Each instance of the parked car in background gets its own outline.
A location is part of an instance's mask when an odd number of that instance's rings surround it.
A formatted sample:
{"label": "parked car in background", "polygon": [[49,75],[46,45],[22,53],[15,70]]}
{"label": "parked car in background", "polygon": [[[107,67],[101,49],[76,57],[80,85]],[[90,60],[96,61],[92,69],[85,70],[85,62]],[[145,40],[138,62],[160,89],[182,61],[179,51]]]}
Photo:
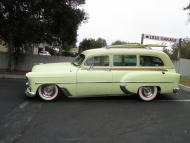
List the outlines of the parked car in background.
{"label": "parked car in background", "polygon": [[121,45],[109,46],[97,49],[93,49],[85,51],[78,55],[72,63],[63,63],[36,65],[32,68],[31,72],[28,72],[26,75],[28,82],[26,83],[27,87],[25,94],[26,96],[33,97],[37,95],[44,100],[53,100],[59,97],[60,93],[64,93],[67,97],[81,97],[108,96],[112,95],[117,96],[123,95],[124,96],[128,95],[137,94],[141,100],[146,101],[150,101],[154,99],[158,94],[175,93],[177,94],[179,92],[178,83],[180,79],[180,75],[176,72],[173,64],[168,55],[161,51],[157,50],[153,50],[148,47],[163,47],[159,45],[146,45],[136,44],[134,45]]}
{"label": "parked car in background", "polygon": [[38,53],[40,54],[38,55],[50,56],[52,55],[47,51],[42,51]]}

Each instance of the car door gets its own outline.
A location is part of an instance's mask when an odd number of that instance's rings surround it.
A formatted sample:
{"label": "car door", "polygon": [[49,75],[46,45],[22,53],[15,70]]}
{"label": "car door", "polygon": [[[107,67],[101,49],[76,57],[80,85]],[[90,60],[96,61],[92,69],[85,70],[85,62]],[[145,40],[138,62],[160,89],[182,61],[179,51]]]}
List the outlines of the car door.
{"label": "car door", "polygon": [[109,64],[109,57],[108,55],[104,56],[96,56],[88,58],[84,64],[84,66],[80,67],[77,74],[77,94],[78,96],[93,95],[107,95],[111,93],[112,85],[112,75]]}

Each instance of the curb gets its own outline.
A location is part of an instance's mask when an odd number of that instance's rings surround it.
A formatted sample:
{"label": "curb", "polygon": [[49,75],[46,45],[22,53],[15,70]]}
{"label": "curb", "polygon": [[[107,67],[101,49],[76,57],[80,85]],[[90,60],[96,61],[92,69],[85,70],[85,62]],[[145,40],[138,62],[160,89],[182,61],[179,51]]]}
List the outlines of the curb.
{"label": "curb", "polygon": [[184,91],[189,92],[190,92],[190,87],[180,84],[179,83],[179,88]]}

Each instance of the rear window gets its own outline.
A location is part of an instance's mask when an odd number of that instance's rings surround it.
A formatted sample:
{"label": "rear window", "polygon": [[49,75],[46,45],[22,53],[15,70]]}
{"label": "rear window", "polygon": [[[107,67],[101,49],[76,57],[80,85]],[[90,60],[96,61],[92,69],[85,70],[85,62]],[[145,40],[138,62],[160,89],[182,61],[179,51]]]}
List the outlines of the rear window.
{"label": "rear window", "polygon": [[164,66],[164,65],[163,61],[159,58],[154,56],[140,56],[140,65],[143,66]]}
{"label": "rear window", "polygon": [[114,55],[114,66],[136,66],[136,62],[137,60],[136,59],[136,55]]}

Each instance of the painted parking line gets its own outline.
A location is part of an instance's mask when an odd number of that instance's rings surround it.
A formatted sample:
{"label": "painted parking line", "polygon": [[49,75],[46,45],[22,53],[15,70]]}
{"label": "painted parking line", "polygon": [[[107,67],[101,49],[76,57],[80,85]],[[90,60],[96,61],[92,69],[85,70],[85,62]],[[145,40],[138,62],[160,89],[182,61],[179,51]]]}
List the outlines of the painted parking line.
{"label": "painted parking line", "polygon": [[160,101],[173,102],[190,102],[190,99],[183,99],[181,100],[154,100],[156,101]]}
{"label": "painted parking line", "polygon": [[[140,101],[138,100],[134,100],[136,99],[132,100],[121,100],[123,99],[119,100],[121,99],[117,100],[119,99],[108,100],[110,99],[106,100],[98,100],[100,99],[96,100],[92,100],[88,99],[89,100],[81,100],[84,102],[90,102],[88,101],[93,102],[108,102],[106,101],[115,102],[115,101],[119,102],[126,101],[124,102],[129,101]],[[153,102],[158,102],[156,101],[161,102],[190,102],[190,99],[183,99],[179,100],[153,100]]]}

